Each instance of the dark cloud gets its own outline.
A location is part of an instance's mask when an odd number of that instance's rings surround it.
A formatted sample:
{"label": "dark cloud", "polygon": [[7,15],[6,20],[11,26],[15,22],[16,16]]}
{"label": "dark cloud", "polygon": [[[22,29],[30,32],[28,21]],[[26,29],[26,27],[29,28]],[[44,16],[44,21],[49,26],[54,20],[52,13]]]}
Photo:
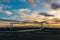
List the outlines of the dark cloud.
{"label": "dark cloud", "polygon": [[55,1],[53,0],[42,0],[46,3],[53,3]]}
{"label": "dark cloud", "polygon": [[51,17],[49,16],[53,17],[54,15],[47,14],[46,12],[43,12],[38,14],[48,17],[48,16]]}
{"label": "dark cloud", "polygon": [[56,10],[56,9],[60,8],[60,4],[56,3],[52,3],[51,6],[52,9]]}

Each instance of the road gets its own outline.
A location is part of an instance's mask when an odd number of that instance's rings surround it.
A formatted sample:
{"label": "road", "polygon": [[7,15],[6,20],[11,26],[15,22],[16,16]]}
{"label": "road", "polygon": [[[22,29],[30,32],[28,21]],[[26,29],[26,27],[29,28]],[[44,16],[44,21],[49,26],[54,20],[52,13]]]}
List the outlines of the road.
{"label": "road", "polygon": [[60,40],[60,33],[50,32],[46,32],[34,31],[30,31],[26,32],[0,32],[0,40]]}

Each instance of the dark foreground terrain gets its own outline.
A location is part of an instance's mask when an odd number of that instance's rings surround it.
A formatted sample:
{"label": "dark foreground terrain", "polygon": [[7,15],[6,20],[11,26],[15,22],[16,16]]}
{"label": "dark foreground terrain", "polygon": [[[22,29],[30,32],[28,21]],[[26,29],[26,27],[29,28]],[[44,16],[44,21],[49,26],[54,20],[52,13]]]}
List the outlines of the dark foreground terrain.
{"label": "dark foreground terrain", "polygon": [[53,28],[46,28],[42,30],[29,31],[25,31],[21,32],[22,31],[18,32],[20,31],[16,32],[18,31],[9,31],[7,32],[3,31],[5,32],[1,31],[0,34],[0,40],[60,40],[60,29],[55,29],[57,28],[53,29],[55,28],[51,29]]}

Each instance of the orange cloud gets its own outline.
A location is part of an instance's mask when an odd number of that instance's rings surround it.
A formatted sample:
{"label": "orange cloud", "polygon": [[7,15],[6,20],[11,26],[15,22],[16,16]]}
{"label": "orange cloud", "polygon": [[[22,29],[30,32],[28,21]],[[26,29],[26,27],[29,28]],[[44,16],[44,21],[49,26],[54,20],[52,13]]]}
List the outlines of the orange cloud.
{"label": "orange cloud", "polygon": [[29,20],[36,20],[34,19],[38,18],[39,14],[38,13],[40,12],[34,11],[34,13],[33,11],[29,17]]}
{"label": "orange cloud", "polygon": [[5,12],[7,15],[11,15],[13,13],[9,11],[5,11]]}
{"label": "orange cloud", "polygon": [[[20,9],[20,10],[18,10],[18,14],[20,14],[23,19],[34,20],[38,17],[39,14],[38,13],[37,11],[31,12],[31,10],[28,9]],[[31,12],[31,14],[26,14]],[[26,12],[28,12],[26,13]]]}
{"label": "orange cloud", "polygon": [[[30,11],[29,9],[20,9],[18,10],[18,14],[20,14],[21,17],[22,17],[22,19],[25,19],[30,15],[27,14],[26,13],[29,13]],[[25,13],[25,12],[27,12]]]}
{"label": "orange cloud", "polygon": [[[33,11],[32,13],[31,10],[28,12],[29,9],[20,9],[18,10],[18,14],[20,14],[20,15],[22,17],[23,20],[34,20],[34,21],[46,20],[47,19],[48,20],[48,19],[53,19],[53,18],[60,18],[60,10],[52,10],[52,11],[48,11],[47,14],[54,15],[54,17],[52,17],[50,16],[50,17],[47,17],[43,15],[39,15],[40,12],[37,11]],[[31,14],[26,14],[31,12]],[[24,12],[24,11],[26,11]],[[27,12],[27,13],[26,12]]]}
{"label": "orange cloud", "polygon": [[52,10],[47,13],[54,15],[55,15],[56,18],[60,18],[60,9],[56,10]]}
{"label": "orange cloud", "polygon": [[[36,21],[40,18],[42,20],[48,19],[47,18],[47,16],[46,18],[43,14],[43,16],[38,14],[41,12],[35,11],[31,12],[31,14],[27,14],[23,11],[29,12],[25,10],[27,9],[20,9],[18,12],[18,14],[20,14],[22,18],[22,19],[26,20],[24,19],[28,20],[32,20]],[[50,18],[50,17],[49,16],[49,18]]]}

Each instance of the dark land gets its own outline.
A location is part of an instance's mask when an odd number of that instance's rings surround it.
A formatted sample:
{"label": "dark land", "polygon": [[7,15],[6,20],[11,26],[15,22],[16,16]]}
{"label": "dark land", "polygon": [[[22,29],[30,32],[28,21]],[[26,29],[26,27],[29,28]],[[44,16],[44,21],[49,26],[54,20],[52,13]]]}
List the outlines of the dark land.
{"label": "dark land", "polygon": [[[20,27],[22,28],[16,27],[17,28],[12,27],[14,28],[0,28],[0,40],[60,40],[60,28],[42,28],[44,29],[36,28],[24,28]],[[28,31],[23,31],[25,30],[30,30]],[[36,29],[40,29],[41,30],[36,30]],[[31,30],[33,31],[30,31]]]}

